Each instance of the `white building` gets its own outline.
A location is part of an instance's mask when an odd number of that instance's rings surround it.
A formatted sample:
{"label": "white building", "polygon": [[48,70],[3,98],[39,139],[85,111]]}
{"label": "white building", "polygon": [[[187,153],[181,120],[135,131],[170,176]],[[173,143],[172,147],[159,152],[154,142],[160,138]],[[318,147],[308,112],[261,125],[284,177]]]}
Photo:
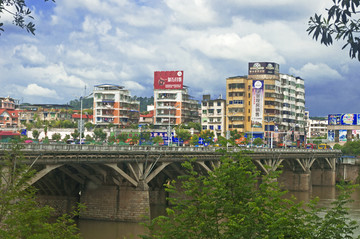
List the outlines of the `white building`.
{"label": "white building", "polygon": [[226,127],[226,100],[221,97],[220,98],[211,100],[211,99],[210,95],[203,95],[203,99],[201,105],[201,124],[202,130],[209,130],[213,131],[216,136],[222,135],[221,136],[225,137]]}
{"label": "white building", "polygon": [[190,122],[200,122],[200,118],[198,112],[198,102],[191,97],[188,93],[188,88],[182,84],[183,82],[183,71],[162,71],[160,72],[155,72],[154,77],[154,124],[155,128],[165,128],[170,127],[181,124],[186,124]]}
{"label": "white building", "polygon": [[111,123],[118,126],[128,126],[132,124],[138,124],[139,120],[139,116],[140,102],[133,100],[130,94],[130,91],[125,89],[121,86],[109,84],[101,84],[94,87],[93,95],[94,97],[93,123],[97,125],[107,125]]}

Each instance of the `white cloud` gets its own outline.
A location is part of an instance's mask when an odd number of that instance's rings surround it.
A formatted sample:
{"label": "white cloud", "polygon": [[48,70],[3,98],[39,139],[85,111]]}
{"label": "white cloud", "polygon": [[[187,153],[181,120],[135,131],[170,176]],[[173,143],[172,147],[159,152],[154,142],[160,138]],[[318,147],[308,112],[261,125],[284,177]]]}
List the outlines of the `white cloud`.
{"label": "white cloud", "polygon": [[40,86],[36,84],[30,84],[23,90],[23,94],[31,96],[37,96],[49,98],[58,98],[58,96],[55,90],[53,90],[46,88]]}
{"label": "white cloud", "polygon": [[93,34],[97,34],[104,35],[112,28],[111,24],[109,20],[103,20],[96,18],[94,18],[90,16],[86,16],[84,21],[82,25],[83,31],[87,33]]}
{"label": "white cloud", "polygon": [[36,64],[36,65],[45,63],[46,59],[46,57],[38,50],[37,46],[32,45],[28,44],[23,44],[15,47],[13,51],[13,56],[21,60],[26,64],[30,63],[31,64]]}
{"label": "white cloud", "polygon": [[217,19],[217,15],[215,11],[211,7],[207,0],[184,0],[180,1],[176,0],[164,0],[166,4],[172,11],[172,15],[174,23],[179,23],[188,24],[192,26],[212,23],[216,23]]}
{"label": "white cloud", "polygon": [[317,82],[321,81],[338,80],[342,80],[344,79],[339,72],[334,69],[323,63],[314,64],[312,63],[307,63],[298,70],[292,67],[290,69],[290,74],[295,74],[293,75],[299,76],[304,79],[308,82]]}
{"label": "white cloud", "polygon": [[126,88],[133,91],[142,91],[146,89],[143,86],[136,82],[132,81],[125,81],[123,82],[122,82],[125,87]]}
{"label": "white cloud", "polygon": [[275,47],[265,40],[261,38],[258,34],[252,34],[242,37],[241,37],[235,33],[224,33],[226,34],[209,35],[205,35],[195,38],[195,37],[185,41],[187,46],[193,49],[199,50],[204,54],[210,57],[215,58],[238,60],[247,61],[258,60],[265,59],[263,60],[271,59],[274,61],[281,63],[284,62],[284,58],[277,54]]}

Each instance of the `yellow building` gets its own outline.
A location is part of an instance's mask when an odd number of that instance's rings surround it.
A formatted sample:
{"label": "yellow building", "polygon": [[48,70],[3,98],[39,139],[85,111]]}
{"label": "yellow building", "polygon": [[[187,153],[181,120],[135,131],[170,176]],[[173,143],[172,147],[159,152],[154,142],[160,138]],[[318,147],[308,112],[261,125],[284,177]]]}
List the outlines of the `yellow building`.
{"label": "yellow building", "polygon": [[279,65],[272,62],[253,62],[249,64],[247,76],[242,76],[230,77],[226,79],[226,90],[227,98],[226,102],[227,117],[226,130],[230,131],[235,130],[242,133],[247,136],[250,135],[254,138],[262,138],[267,145],[275,145],[279,143],[290,145],[295,142],[299,143],[304,141],[305,122],[304,118],[305,112],[305,95],[304,82],[301,78],[279,73]]}

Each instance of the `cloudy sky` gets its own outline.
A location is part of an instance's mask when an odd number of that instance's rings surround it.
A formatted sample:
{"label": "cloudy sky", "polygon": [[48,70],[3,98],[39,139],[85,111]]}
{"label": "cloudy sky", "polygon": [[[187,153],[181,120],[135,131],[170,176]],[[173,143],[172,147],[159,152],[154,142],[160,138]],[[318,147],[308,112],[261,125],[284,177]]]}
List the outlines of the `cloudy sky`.
{"label": "cloudy sky", "polygon": [[[28,103],[47,103],[62,104],[78,97],[92,92],[94,85],[106,83],[121,85],[131,90],[132,95],[148,97],[153,96],[153,81],[154,71],[177,70],[184,70],[184,84],[189,86],[191,95],[200,100],[203,94],[211,94],[215,99],[221,94],[225,97],[226,77],[247,75],[248,62],[259,61],[269,61],[279,63],[281,73],[302,77],[305,81],[306,99],[306,109],[310,111],[310,116],[325,116],[331,113],[360,113],[360,97],[358,93],[360,82],[360,62],[348,58],[348,50],[341,50],[343,41],[327,47],[315,41],[306,32],[309,17],[316,13],[320,13],[331,4],[331,0],[184,0],[58,0],[54,3],[40,0],[26,1],[33,12],[37,31],[35,36],[9,23],[0,37],[0,97],[9,96]],[[2,15],[0,21],[7,23],[11,22],[10,16]]]}

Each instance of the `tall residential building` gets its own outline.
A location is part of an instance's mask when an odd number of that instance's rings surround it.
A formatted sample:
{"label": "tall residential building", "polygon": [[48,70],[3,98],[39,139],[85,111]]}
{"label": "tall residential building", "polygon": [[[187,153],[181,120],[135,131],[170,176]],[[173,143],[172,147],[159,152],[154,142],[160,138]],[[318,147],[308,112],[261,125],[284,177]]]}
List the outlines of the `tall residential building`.
{"label": "tall residential building", "polygon": [[139,120],[139,115],[140,103],[132,98],[129,91],[125,89],[121,86],[109,84],[102,84],[94,86],[93,96],[94,96],[93,123],[97,125],[107,125],[112,123],[116,126],[127,126],[133,124],[138,124]]}
{"label": "tall residential building", "polygon": [[304,121],[305,112],[305,95],[304,80],[299,77],[279,73],[279,65],[272,62],[255,62],[249,63],[248,76],[227,77],[227,123],[226,130],[238,130],[246,135],[250,135],[254,138],[263,138],[267,144],[288,143],[296,141],[304,142],[305,120]]}
{"label": "tall residential building", "polygon": [[154,124],[155,128],[162,128],[171,127],[175,125],[182,124],[186,124],[190,122],[200,122],[200,118],[198,112],[198,102],[191,97],[188,92],[188,88],[183,85],[183,71],[158,71],[154,73]]}
{"label": "tall residential building", "polygon": [[221,96],[217,99],[211,99],[210,95],[203,95],[203,99],[201,105],[201,124],[202,130],[209,130],[213,131],[216,136],[221,136],[225,137],[226,128],[226,100],[221,98]]}

